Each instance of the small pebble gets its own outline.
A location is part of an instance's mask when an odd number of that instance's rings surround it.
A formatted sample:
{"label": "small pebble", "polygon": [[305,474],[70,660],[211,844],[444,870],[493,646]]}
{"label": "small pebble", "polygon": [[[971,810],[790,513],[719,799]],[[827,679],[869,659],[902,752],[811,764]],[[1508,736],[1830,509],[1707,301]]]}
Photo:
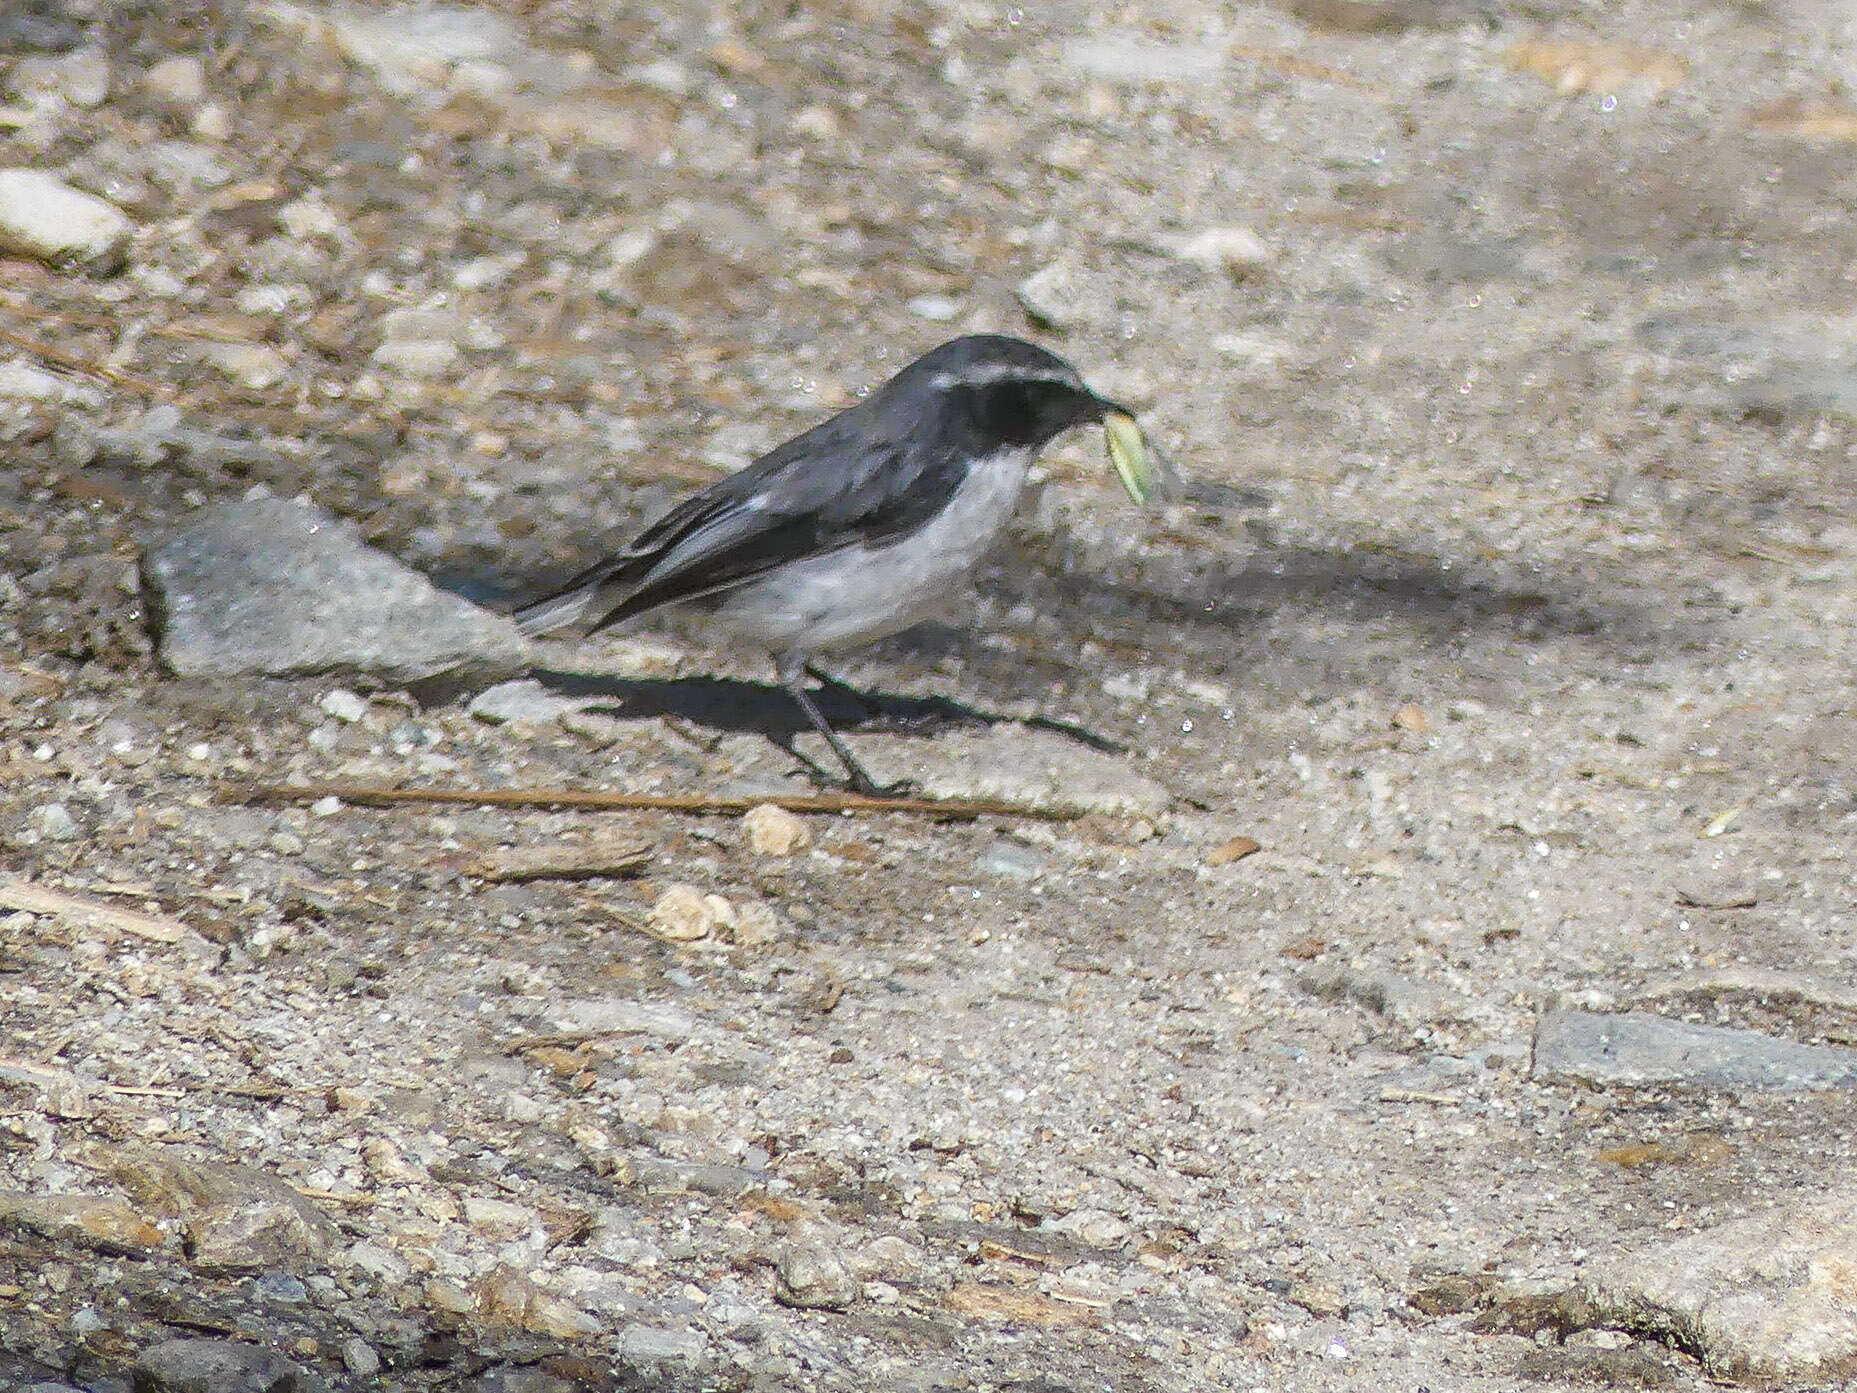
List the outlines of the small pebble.
{"label": "small pebble", "polygon": [[960,313],[960,302],[945,296],[931,295],[920,295],[907,300],[905,308],[913,315],[932,322],[946,322],[957,318]]}
{"label": "small pebble", "polygon": [[752,808],[743,816],[743,824],[750,849],[757,855],[784,857],[809,849],[812,844],[812,834],[805,820],[792,812],[769,802]]}
{"label": "small pebble", "polygon": [[106,273],[120,268],[133,227],[128,217],[108,202],[78,190],[39,170],[15,168],[0,170],[0,252],[10,251],[55,265],[75,265]]}
{"label": "small pebble", "polygon": [[1271,259],[1269,248],[1252,229],[1241,226],[1227,226],[1206,229],[1174,245],[1172,249],[1176,256],[1209,273],[1223,273],[1235,280],[1242,280],[1267,266]]}
{"label": "small pebble", "polygon": [[669,886],[662,892],[649,914],[649,923],[658,937],[671,942],[693,942],[708,938],[718,927],[733,926],[737,920],[735,909],[724,897],[706,892],[687,884],[677,883]]}
{"label": "small pebble", "polygon": [[143,87],[148,94],[158,100],[184,106],[193,106],[205,101],[207,89],[204,63],[199,57],[191,55],[175,55],[158,61],[148,68],[143,77]]}
{"label": "small pebble", "polygon": [[63,803],[53,802],[35,808],[29,818],[30,827],[41,839],[49,841],[68,841],[80,836],[81,828]]}
{"label": "small pebble", "polygon": [[783,1245],[776,1262],[776,1299],[784,1305],[804,1309],[842,1310],[854,1303],[862,1293],[862,1284],[835,1250],[821,1243],[808,1242]]}
{"label": "small pebble", "polygon": [[349,1372],[359,1378],[368,1378],[378,1373],[381,1367],[381,1360],[373,1348],[365,1341],[358,1337],[351,1337],[343,1343],[341,1352],[344,1365]]}
{"label": "small pebble", "polygon": [[324,695],[318,703],[319,709],[328,715],[346,723],[357,723],[368,713],[369,705],[367,701],[353,692],[342,688],[335,688]]}
{"label": "small pebble", "polygon": [[781,926],[779,917],[773,909],[763,901],[751,900],[736,906],[736,919],[729,932],[730,940],[741,947],[762,947],[775,941],[780,937]]}

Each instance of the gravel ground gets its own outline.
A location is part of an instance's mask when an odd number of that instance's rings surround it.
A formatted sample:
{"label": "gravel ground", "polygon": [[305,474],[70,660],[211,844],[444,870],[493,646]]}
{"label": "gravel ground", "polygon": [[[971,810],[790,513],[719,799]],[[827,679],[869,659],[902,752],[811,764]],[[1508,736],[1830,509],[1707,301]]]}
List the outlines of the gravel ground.
{"label": "gravel ground", "polygon": [[[1857,1359],[1852,1216],[1853,1076],[1773,1087],[1732,1067],[1746,1045],[1857,1045],[1852,898],[1857,196],[1857,28],[1838,5],[1411,0],[1019,8],[951,0],[634,8],[577,0],[406,8],[43,2],[0,10],[0,164],[43,171],[127,216],[90,246],[0,261],[0,975],[0,1381],[200,1387],[147,1351],[174,1336],[261,1346],[332,1386],[972,1389],[1703,1387],[1716,1376],[1828,1386]],[[936,341],[972,329],[1033,335],[1143,414],[1195,483],[1186,502],[1135,513],[1084,436],[1060,443],[970,608],[853,657],[847,678],[959,720],[855,737],[873,772],[956,791],[1067,770],[1100,800],[1083,820],[719,817],[217,801],[223,778],[765,795],[809,788],[764,658],[675,625],[548,651],[542,686],[510,710],[327,681],[179,681],[157,673],[137,596],[137,555],[212,501],[303,494],[461,594],[499,601],[564,575],[613,534],[832,411]],[[1740,1345],[1728,1317],[1683,1321],[1602,1293],[1673,1269],[1686,1241],[1759,1259],[1765,1225],[1846,1258],[1788,1276]],[[1547,1012],[1640,1014],[1710,1028],[1649,1072],[1609,1074],[1605,1044],[1548,1069],[1534,1043]],[[524,854],[612,873],[509,877]],[[1109,756],[1030,718],[1074,723],[1129,747]]]}

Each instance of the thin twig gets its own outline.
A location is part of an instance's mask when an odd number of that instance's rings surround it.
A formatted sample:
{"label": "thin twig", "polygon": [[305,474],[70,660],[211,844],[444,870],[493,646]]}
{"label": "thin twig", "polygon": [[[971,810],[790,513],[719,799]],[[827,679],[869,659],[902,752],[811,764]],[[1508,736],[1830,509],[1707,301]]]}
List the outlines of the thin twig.
{"label": "thin twig", "polygon": [[28,352],[55,366],[70,371],[104,379],[114,385],[134,391],[146,396],[160,396],[167,389],[148,380],[56,348],[5,328],[0,328],[0,341]]}
{"label": "thin twig", "polygon": [[232,803],[313,802],[330,796],[353,805],[456,804],[588,810],[649,810],[700,814],[738,815],[765,803],[798,813],[913,813],[964,818],[998,816],[1047,821],[1072,821],[1084,815],[1075,809],[1037,807],[997,800],[943,800],[903,797],[869,797],[852,793],[748,796],[654,795],[550,789],[405,788],[351,784],[286,785],[225,783],[216,790],[219,801]]}

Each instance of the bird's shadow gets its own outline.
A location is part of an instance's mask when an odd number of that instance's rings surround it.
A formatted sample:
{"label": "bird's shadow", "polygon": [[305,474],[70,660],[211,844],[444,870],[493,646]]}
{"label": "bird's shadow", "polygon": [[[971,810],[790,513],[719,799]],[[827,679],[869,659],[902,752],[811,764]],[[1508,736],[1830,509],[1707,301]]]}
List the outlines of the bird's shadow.
{"label": "bird's shadow", "polygon": [[[776,684],[710,676],[667,678],[624,678],[537,667],[531,675],[556,695],[586,703],[588,709],[627,719],[678,718],[706,730],[759,735],[795,754],[794,738],[814,729],[787,691]],[[1017,717],[940,696],[921,697],[859,689],[834,680],[810,690],[826,721],[841,732],[931,735],[950,728],[1016,725],[1051,731],[1092,749],[1111,754],[1124,753],[1126,746],[1076,723],[1045,717]]]}
{"label": "bird's shadow", "polygon": [[[1669,596],[1635,594],[1625,576],[1589,579],[1549,573],[1517,583],[1441,557],[1266,543],[1204,567],[1185,584],[1157,584],[1126,576],[1111,579],[1064,564],[1068,536],[1062,532],[1027,545],[1023,537],[978,582],[997,612],[1025,607],[1072,616],[1068,631],[1137,648],[1152,647],[1161,632],[1201,633],[1226,653],[1278,611],[1300,607],[1361,619],[1404,618],[1419,644],[1446,643],[1471,630],[1506,630],[1534,643],[1568,641],[1599,647],[1625,663],[1646,662],[1675,646],[1698,650],[1713,646],[1716,616],[1707,609],[1672,612]],[[789,695],[776,684],[713,677],[626,679],[541,669],[534,676],[564,696],[609,700],[626,717],[677,716],[706,729],[764,735],[787,749],[811,727]],[[841,731],[928,734],[953,726],[1016,724],[1051,730],[1094,749],[1119,754],[1126,747],[1079,724],[1055,719],[1014,717],[941,696],[864,693],[830,682],[813,693],[826,719]],[[986,663],[1008,691],[1031,697],[1045,684],[1031,670],[1053,666],[1021,651],[1004,669]],[[876,650],[917,654],[958,643],[953,631],[931,624],[888,639]],[[1327,678],[1338,680],[1351,663],[1379,659],[1325,650],[1319,659]],[[1232,498],[1200,501],[1215,510],[1242,514],[1256,501],[1235,491]],[[466,588],[484,598],[513,589],[480,577]],[[1082,668],[1075,650],[1046,656],[1058,665]]]}

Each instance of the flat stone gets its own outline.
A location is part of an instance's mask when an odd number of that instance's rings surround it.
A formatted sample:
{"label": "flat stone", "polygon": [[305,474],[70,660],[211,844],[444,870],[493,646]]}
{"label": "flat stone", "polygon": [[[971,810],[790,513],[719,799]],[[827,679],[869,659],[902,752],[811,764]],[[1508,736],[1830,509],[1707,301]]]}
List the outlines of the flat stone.
{"label": "flat stone", "polygon": [[126,1149],[111,1158],[110,1176],[144,1206],[185,1224],[192,1242],[191,1261],[200,1270],[226,1272],[301,1269],[324,1262],[340,1234],[335,1223],[314,1204],[271,1173],[244,1166],[192,1161],[173,1148],[142,1147]]}
{"label": "flat stone", "polygon": [[631,1323],[621,1327],[618,1333],[621,1359],[633,1364],[654,1364],[680,1362],[693,1363],[699,1360],[705,1351],[707,1339],[700,1331],[659,1327],[638,1323]]}
{"label": "flat stone", "polygon": [[32,168],[0,169],[0,252],[13,252],[58,266],[78,266],[105,273],[120,269],[133,226],[129,218],[109,202],[75,189],[49,174]]}
{"label": "flat stone", "polygon": [[1749,1030],[1697,1025],[1642,1013],[1605,1014],[1555,1010],[1545,1013],[1537,1027],[1532,1075],[1538,1080],[1569,1080],[1591,1084],[1636,1086],[1667,1083],[1712,1087],[1743,1087],[1789,1090],[1857,1087],[1857,1050],[1794,1043]]}
{"label": "flat stone", "polygon": [[598,698],[577,698],[558,695],[534,678],[521,678],[494,685],[477,694],[469,704],[470,714],[488,724],[497,725],[518,722],[540,725],[555,722],[565,715],[577,711]]}
{"label": "flat stone", "polygon": [[838,1252],[824,1244],[816,1242],[797,1242],[782,1245],[776,1258],[776,1299],[786,1306],[804,1309],[842,1310],[854,1303],[862,1293],[862,1284]]}
{"label": "flat stone", "polygon": [[1857,418],[1857,315],[1791,313],[1772,317],[1725,318],[1712,314],[1666,316],[1645,321],[1636,328],[1639,342],[1654,353],[1702,371],[1702,381],[1684,373],[1666,384],[1654,378],[1648,384],[1652,395],[1710,409],[1809,417],[1826,414]]}
{"label": "flat stone", "polygon": [[198,1338],[168,1340],[143,1350],[135,1360],[135,1393],[306,1393],[322,1384],[299,1365],[272,1350],[232,1340]]}
{"label": "flat stone", "polygon": [[41,1195],[0,1192],[0,1230],[17,1226],[50,1238],[71,1240],[104,1253],[146,1256],[161,1248],[165,1235],[122,1200],[113,1197],[77,1194]]}
{"label": "flat stone", "polygon": [[670,1040],[687,1040],[695,1030],[695,1018],[689,1013],[674,1007],[631,1001],[596,998],[560,1001],[549,1012],[550,1026],[557,1031],[605,1034],[647,1034]]}
{"label": "flat stone", "polygon": [[1590,1262],[1580,1286],[1594,1326],[1622,1328],[1675,1343],[1695,1354],[1714,1378],[1798,1386],[1841,1378],[1857,1366],[1857,1189],[1847,1188],[1816,1195],[1774,1211]]}
{"label": "flat stone", "polygon": [[397,686],[448,675],[481,679],[512,674],[528,664],[528,645],[509,621],[434,587],[425,577],[364,543],[354,525],[312,505],[277,499],[252,499],[205,508],[189,526],[143,555],[142,576],[146,607],[162,666],[182,677],[362,675]]}

